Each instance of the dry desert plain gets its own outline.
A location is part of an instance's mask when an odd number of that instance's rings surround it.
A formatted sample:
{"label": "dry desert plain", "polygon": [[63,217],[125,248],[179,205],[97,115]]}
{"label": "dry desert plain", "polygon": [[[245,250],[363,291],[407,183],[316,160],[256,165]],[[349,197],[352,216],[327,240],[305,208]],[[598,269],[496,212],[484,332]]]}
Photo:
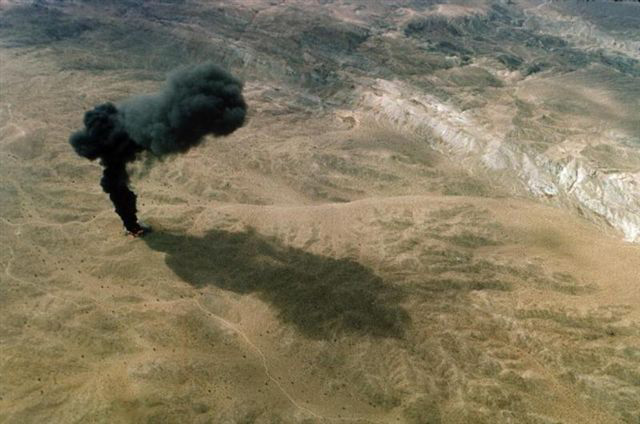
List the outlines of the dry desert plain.
{"label": "dry desert plain", "polygon": [[[640,67],[638,60],[640,6],[596,1],[592,10],[577,3],[511,2],[239,1],[123,2],[0,2],[0,423],[27,423],[629,423],[640,423],[640,269],[638,173]],[[75,155],[66,141],[93,105],[159,89],[168,69],[203,60],[214,60],[243,78],[250,115],[247,124],[229,137],[209,139],[197,149],[161,160],[145,157],[130,167],[141,217],[155,231],[142,238],[128,237],[99,183],[101,167]]]}

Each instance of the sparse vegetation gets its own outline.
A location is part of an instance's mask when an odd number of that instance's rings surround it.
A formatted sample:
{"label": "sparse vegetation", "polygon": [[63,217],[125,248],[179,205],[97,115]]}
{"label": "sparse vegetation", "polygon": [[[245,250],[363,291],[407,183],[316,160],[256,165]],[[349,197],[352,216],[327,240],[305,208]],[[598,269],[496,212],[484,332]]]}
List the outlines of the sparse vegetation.
{"label": "sparse vegetation", "polygon": [[[3,2],[0,12],[0,244],[0,421],[10,423],[142,422],[319,423],[350,420],[355,423],[636,423],[640,412],[640,328],[637,316],[637,248],[611,240],[575,212],[572,193],[593,189],[599,202],[631,202],[632,192],[607,192],[601,177],[613,186],[638,169],[639,126],[634,107],[638,99],[637,22],[630,4],[552,2],[526,9],[517,2],[497,4],[367,1],[272,2],[92,1]],[[87,107],[154,90],[168,69],[211,59],[243,76],[251,115],[248,125],[230,138],[210,139],[190,155],[142,164],[133,182],[141,195],[140,213],[156,229],[146,240],[123,237],[108,200],[96,186],[98,165],[76,162],[66,140]],[[526,188],[548,177],[558,189],[543,208]],[[590,186],[562,186],[556,176],[572,177],[571,161]]]}

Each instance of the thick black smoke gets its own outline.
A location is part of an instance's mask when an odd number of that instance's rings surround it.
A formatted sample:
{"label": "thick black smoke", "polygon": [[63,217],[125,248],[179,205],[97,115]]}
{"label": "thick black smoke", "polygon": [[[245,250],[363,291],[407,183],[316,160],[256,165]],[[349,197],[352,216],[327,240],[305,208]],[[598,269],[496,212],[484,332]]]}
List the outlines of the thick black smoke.
{"label": "thick black smoke", "polygon": [[102,104],[87,112],[84,117],[85,128],[71,135],[70,142],[77,154],[92,160],[99,159],[104,169],[101,185],[112,201],[127,230],[134,235],[141,235],[143,231],[137,220],[136,195],[130,190],[126,164],[136,159],[139,153],[146,150],[157,156],[185,152],[200,143],[206,135],[226,136],[244,124],[246,113],[246,104],[242,95],[242,83],[225,71],[210,62],[177,70],[169,75],[166,88],[159,93],[131,98],[117,105],[110,103]]}

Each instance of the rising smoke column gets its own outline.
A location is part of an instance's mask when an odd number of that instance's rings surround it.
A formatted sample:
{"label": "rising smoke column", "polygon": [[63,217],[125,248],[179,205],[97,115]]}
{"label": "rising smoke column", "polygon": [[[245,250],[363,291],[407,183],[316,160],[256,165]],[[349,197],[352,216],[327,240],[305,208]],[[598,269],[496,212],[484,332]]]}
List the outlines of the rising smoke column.
{"label": "rising smoke column", "polygon": [[134,235],[140,235],[144,232],[137,219],[136,196],[129,188],[129,178],[126,168],[127,163],[135,160],[141,152],[148,151],[157,156],[185,152],[200,143],[206,135],[223,136],[231,133],[244,124],[246,113],[246,104],[242,96],[242,83],[225,71],[210,62],[180,69],[170,74],[165,89],[158,93],[130,98],[117,105],[106,103],[86,112],[84,118],[85,128],[72,134],[69,141],[77,154],[91,160],[99,159],[104,168],[101,185],[112,201],[127,230]]}

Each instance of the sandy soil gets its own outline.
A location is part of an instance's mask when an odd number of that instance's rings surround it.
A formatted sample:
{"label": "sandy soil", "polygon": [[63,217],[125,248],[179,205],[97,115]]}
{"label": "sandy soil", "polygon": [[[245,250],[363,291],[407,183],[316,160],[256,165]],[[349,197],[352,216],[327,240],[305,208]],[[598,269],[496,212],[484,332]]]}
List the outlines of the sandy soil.
{"label": "sandy soil", "polygon": [[[480,172],[474,174],[417,138],[372,121],[348,119],[342,112],[300,110],[290,94],[249,82],[246,91],[252,114],[249,124],[228,138],[212,140],[183,156],[135,165],[132,170],[142,219],[155,230],[142,240],[128,237],[98,184],[101,167],[75,156],[67,143],[68,134],[79,125],[83,111],[98,102],[156,88],[161,82],[137,78],[127,71],[102,73],[60,69],[41,48],[0,49],[0,373],[0,422],[5,423],[504,423],[636,423],[640,410],[640,245],[622,242],[619,233],[589,221],[570,210],[511,196]],[[447,13],[460,14],[466,9],[453,8]]]}

